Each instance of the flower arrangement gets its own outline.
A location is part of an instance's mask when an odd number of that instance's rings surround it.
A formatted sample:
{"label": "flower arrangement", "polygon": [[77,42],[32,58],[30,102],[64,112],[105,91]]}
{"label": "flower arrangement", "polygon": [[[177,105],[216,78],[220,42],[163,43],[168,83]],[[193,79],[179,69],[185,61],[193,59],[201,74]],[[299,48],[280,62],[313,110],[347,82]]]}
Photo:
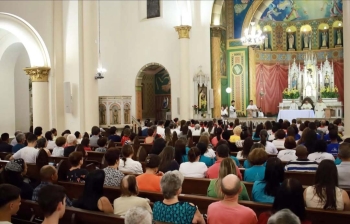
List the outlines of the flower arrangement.
{"label": "flower arrangement", "polygon": [[295,89],[290,89],[286,88],[282,93],[283,97],[283,99],[296,99],[300,97],[300,95],[299,90],[294,88]]}
{"label": "flower arrangement", "polygon": [[321,94],[321,98],[338,98],[339,96],[339,92],[337,86],[334,86],[334,88],[329,87],[325,87],[321,88],[320,92]]}

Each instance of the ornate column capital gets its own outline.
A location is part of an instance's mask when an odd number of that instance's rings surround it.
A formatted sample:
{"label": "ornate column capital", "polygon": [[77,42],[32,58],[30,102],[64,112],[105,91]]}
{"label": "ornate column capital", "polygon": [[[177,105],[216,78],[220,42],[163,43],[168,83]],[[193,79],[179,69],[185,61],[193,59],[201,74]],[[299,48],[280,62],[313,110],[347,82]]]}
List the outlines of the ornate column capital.
{"label": "ornate column capital", "polygon": [[191,30],[191,26],[185,25],[180,25],[182,26],[178,26],[174,27],[177,32],[178,32],[179,38],[180,39],[186,38],[189,39],[189,31]]}
{"label": "ornate column capital", "polygon": [[221,37],[221,32],[222,30],[226,30],[225,27],[221,26],[211,26],[211,37]]}
{"label": "ornate column capital", "polygon": [[50,67],[27,67],[29,68],[24,68],[24,70],[26,73],[26,74],[30,76],[32,82],[48,82],[48,77],[50,69]]}

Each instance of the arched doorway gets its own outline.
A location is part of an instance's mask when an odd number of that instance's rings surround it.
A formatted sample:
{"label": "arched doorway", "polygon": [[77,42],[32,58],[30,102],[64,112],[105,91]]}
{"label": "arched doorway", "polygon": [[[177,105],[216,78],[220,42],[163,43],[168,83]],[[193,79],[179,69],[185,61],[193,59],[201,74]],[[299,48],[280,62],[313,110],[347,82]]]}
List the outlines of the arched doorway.
{"label": "arched doorway", "polygon": [[165,67],[158,63],[149,63],[141,68],[136,78],[135,86],[136,94],[136,118],[141,120],[148,118],[152,120],[165,120],[170,118],[166,115],[171,113],[171,83],[170,76],[168,72]]}

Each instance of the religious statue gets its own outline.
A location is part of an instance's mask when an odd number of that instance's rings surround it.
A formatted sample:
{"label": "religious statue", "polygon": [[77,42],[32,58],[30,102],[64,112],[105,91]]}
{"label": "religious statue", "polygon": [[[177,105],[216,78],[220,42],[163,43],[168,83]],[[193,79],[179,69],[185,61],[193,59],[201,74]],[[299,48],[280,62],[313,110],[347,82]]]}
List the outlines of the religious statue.
{"label": "religious statue", "polygon": [[294,74],[292,78],[292,89],[297,89],[298,88],[297,83],[298,83],[297,76],[294,72]]}
{"label": "religious statue", "polygon": [[204,89],[201,89],[200,93],[199,94],[199,98],[198,103],[199,101],[199,109],[202,110],[204,109],[205,111],[207,107],[207,103],[206,92],[205,94]]}
{"label": "religious statue", "polygon": [[294,35],[293,34],[289,34],[288,39],[289,49],[294,49],[294,46],[293,48],[294,44]]}
{"label": "religious statue", "polygon": [[269,37],[267,33],[265,35],[264,41],[264,45],[265,49],[269,49]]}
{"label": "religious statue", "polygon": [[129,124],[130,123],[129,118],[129,112],[130,110],[128,105],[125,105],[124,112],[124,122],[125,124]]}
{"label": "religious statue", "polygon": [[322,47],[327,47],[327,32],[323,32],[322,35]]}
{"label": "religious statue", "polygon": [[337,30],[337,45],[342,45],[342,35],[340,30]]}
{"label": "religious statue", "polygon": [[327,88],[329,87],[330,83],[330,78],[327,72],[326,73],[324,80],[324,87]]}
{"label": "religious statue", "polygon": [[105,107],[104,105],[100,105],[99,112],[100,124],[106,124],[105,119],[105,110],[106,112]]}
{"label": "religious statue", "polygon": [[309,46],[309,34],[308,33],[304,33],[304,48],[308,48]]}
{"label": "religious statue", "polygon": [[313,78],[312,74],[312,70],[313,69],[309,68],[307,70],[306,78],[306,82],[304,87],[305,91],[305,96],[306,96],[310,97],[314,95],[313,92],[313,90],[315,90]]}
{"label": "religious statue", "polygon": [[169,104],[169,100],[167,97],[163,99],[163,109],[168,109]]}
{"label": "religious statue", "polygon": [[119,121],[119,108],[115,105],[114,105],[111,110],[111,124],[117,124],[119,123],[118,119]]}

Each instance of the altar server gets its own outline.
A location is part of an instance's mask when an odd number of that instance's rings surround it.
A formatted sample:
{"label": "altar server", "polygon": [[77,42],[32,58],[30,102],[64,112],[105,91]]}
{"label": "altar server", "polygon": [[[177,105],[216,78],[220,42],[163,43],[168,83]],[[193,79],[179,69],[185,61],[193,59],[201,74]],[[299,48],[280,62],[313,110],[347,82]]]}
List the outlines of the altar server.
{"label": "altar server", "polygon": [[315,117],[318,118],[324,118],[325,116],[325,109],[327,109],[327,107],[324,102],[323,102],[321,98],[319,98],[319,99],[315,106]]}
{"label": "altar server", "polygon": [[250,103],[247,108],[248,115],[251,115],[253,117],[257,117],[257,113],[258,109],[256,105],[253,104],[253,100],[250,100]]}
{"label": "altar server", "polygon": [[301,107],[302,110],[312,110],[312,106],[308,101],[307,99]]}
{"label": "altar server", "polygon": [[263,113],[261,106],[258,111],[258,117],[264,117],[264,111]]}
{"label": "altar server", "polygon": [[233,99],[231,102],[231,105],[229,109],[229,117],[232,118],[236,118],[237,116],[235,106],[235,102]]}
{"label": "altar server", "polygon": [[299,109],[297,103],[296,104],[294,99],[293,98],[291,105],[290,103],[290,108],[288,109],[293,110],[298,110]]}
{"label": "altar server", "polygon": [[228,114],[227,107],[222,106],[221,109],[221,119],[224,120],[227,118]]}

